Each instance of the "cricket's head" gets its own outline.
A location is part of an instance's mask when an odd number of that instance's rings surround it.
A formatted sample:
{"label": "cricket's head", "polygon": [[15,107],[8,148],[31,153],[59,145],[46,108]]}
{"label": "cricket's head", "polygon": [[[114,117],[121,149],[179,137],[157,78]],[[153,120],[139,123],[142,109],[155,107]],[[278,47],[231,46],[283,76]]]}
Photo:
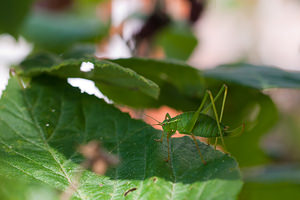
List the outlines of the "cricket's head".
{"label": "cricket's head", "polygon": [[172,133],[176,132],[177,128],[177,125],[178,119],[174,118],[171,118],[169,114],[167,113],[164,121],[160,123],[162,124],[159,125],[161,125],[164,131],[165,132]]}
{"label": "cricket's head", "polygon": [[152,117],[145,114],[144,115],[148,117],[149,117],[159,123],[157,124],[153,124],[156,125],[160,125],[162,127],[163,131],[170,133],[172,133],[176,131],[177,129],[177,123],[178,119],[172,118],[168,116],[171,116],[167,113],[164,121],[162,122],[160,122]]}

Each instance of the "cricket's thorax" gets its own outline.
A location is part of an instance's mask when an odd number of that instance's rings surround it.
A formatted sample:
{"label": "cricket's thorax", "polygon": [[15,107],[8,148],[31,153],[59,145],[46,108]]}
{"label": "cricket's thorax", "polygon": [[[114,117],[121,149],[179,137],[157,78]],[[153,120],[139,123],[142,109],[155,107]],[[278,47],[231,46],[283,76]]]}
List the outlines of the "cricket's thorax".
{"label": "cricket's thorax", "polygon": [[[209,116],[204,114],[200,114],[196,123],[192,131],[193,134],[197,136],[206,137],[218,137],[220,136],[216,120]],[[186,112],[173,118],[171,119],[175,121],[176,121],[176,127],[179,133],[185,134],[189,134],[191,133],[186,130],[185,129],[187,124],[189,123],[193,116],[194,112]],[[225,126],[222,124],[220,124],[222,132],[223,132],[223,136],[226,136],[227,134],[225,130]]]}

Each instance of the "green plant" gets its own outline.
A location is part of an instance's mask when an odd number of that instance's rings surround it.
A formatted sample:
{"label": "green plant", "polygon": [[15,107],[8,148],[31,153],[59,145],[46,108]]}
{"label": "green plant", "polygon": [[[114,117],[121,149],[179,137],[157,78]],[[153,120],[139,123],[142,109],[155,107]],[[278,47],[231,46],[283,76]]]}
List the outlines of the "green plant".
{"label": "green plant", "polygon": [[[237,199],[245,181],[245,185],[240,197],[244,199],[252,199],[246,194],[265,180],[270,181],[269,173],[263,173],[260,179],[250,173],[246,173],[246,178],[242,179],[240,167],[268,164],[271,160],[258,145],[261,136],[272,128],[278,119],[278,111],[271,98],[262,92],[263,89],[276,88],[300,88],[300,73],[284,71],[276,68],[239,63],[220,66],[210,70],[198,70],[184,62],[194,49],[195,37],[185,25],[174,23],[155,34],[155,45],[161,45],[165,49],[168,58],[176,58],[182,61],[167,59],[163,60],[135,57],[120,59],[101,59],[94,57],[95,49],[82,42],[97,42],[107,35],[109,26],[102,22],[98,24],[96,18],[80,20],[81,15],[75,12],[52,16],[51,14],[32,13],[24,20],[25,10],[14,20],[13,27],[9,27],[0,20],[0,31],[23,35],[35,44],[35,50],[18,65],[12,67],[9,82],[0,100],[0,199],[32,199],[41,196],[50,199],[179,199]],[[140,120],[134,119],[119,110],[117,106],[128,106],[136,110],[155,108],[165,105],[184,112],[177,117],[166,115],[167,121],[180,119],[190,111],[197,110],[190,118],[186,133],[190,135],[198,118],[209,117],[200,113],[207,97],[206,89],[216,94],[224,83],[229,87],[226,107],[224,101],[212,103],[215,119],[208,118],[216,128],[215,136],[221,136],[223,142],[223,127],[219,121],[234,128],[245,122],[245,132],[241,136],[225,140],[230,154],[226,154],[196,139],[186,136],[178,138],[170,137],[161,144],[154,141],[160,139],[162,132]],[[82,78],[94,81],[96,87],[115,103],[109,104],[94,96],[83,93],[68,84],[67,78]],[[93,141],[98,141],[101,145],[96,148],[98,152],[86,153],[79,149]],[[84,71],[80,65],[85,62],[93,63],[93,67]],[[1,2],[1,8],[22,6],[17,3],[13,6],[6,2]],[[84,23],[86,32],[78,29],[77,23]],[[189,43],[184,45],[179,41],[181,37],[188,38]],[[76,1],[81,7],[90,7],[83,1]],[[216,113],[216,107],[223,108],[219,118]],[[201,161],[198,150],[202,152],[206,165]],[[197,123],[197,128],[204,130],[205,124]],[[175,128],[165,127],[167,131],[175,132]],[[168,153],[169,162],[165,162],[165,158]],[[215,99],[224,91],[222,88]],[[112,162],[116,155],[118,162]]]}

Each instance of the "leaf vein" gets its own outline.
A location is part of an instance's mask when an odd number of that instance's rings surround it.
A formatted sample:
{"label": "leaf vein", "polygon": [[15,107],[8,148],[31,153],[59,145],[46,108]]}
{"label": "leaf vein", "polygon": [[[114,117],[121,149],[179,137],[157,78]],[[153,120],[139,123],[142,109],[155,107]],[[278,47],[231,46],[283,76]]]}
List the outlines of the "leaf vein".
{"label": "leaf vein", "polygon": [[[26,159],[31,161],[37,165],[42,167],[54,173],[55,174],[56,174],[65,178],[62,174],[60,174],[55,171],[54,171],[51,169],[37,162],[30,158],[15,150],[11,148],[10,149],[10,150],[22,157]],[[4,145],[9,148],[9,145],[4,142],[2,141],[4,140],[0,140],[0,142]]]}
{"label": "leaf vein", "polygon": [[41,146],[33,141],[27,138],[21,134],[19,133],[14,129],[13,128],[13,127],[9,125],[6,121],[1,118],[0,117],[1,122],[5,124],[9,129],[11,129],[14,134],[20,137],[26,141],[36,146],[37,147],[42,148],[40,149],[46,150],[46,148],[45,148],[42,146]]}
{"label": "leaf vein", "polygon": [[[34,123],[36,127],[37,128],[39,133],[40,133],[46,147],[53,159],[58,165],[63,173],[65,177],[68,181],[71,186],[81,199],[83,199],[83,198],[78,189],[76,188],[71,179],[67,173],[63,166],[58,160],[54,152],[53,152],[51,148],[47,142],[46,137],[45,139],[45,134],[42,129],[38,124],[38,123],[31,110],[29,108],[29,113],[32,119],[35,123]],[[30,104],[27,99],[25,92],[23,92],[24,99],[24,103],[30,108]],[[40,101],[42,92],[40,92],[38,98]],[[38,104],[36,101],[34,106]],[[31,107],[32,108],[33,108],[32,104]]]}

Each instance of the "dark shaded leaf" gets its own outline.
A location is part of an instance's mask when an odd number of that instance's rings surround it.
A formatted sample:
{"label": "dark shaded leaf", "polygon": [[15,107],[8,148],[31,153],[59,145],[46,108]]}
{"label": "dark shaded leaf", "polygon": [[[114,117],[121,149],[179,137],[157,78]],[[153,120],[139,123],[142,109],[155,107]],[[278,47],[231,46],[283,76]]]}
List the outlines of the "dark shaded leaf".
{"label": "dark shaded leaf", "polygon": [[[29,76],[37,76],[43,74],[48,74],[62,78],[68,78],[72,77],[89,79],[95,81],[95,84],[100,88],[102,92],[110,98],[118,103],[123,103],[124,101],[122,97],[116,96],[111,96],[109,91],[120,90],[124,92],[131,92],[135,94],[143,93],[141,94],[147,96],[150,98],[157,98],[159,93],[159,88],[156,84],[149,80],[143,77],[131,70],[120,66],[117,64],[107,61],[103,60],[99,60],[93,57],[89,57],[76,59],[62,59],[62,57],[58,57],[53,54],[40,53],[29,57],[19,65],[24,70],[22,75]],[[82,62],[88,62],[93,63],[94,67],[90,70],[84,71],[81,67]],[[102,90],[102,87],[106,89],[107,90]],[[129,99],[133,97],[128,96]],[[74,55],[70,56],[73,57]]]}
{"label": "dark shaded leaf", "polygon": [[[158,101],[156,101],[149,99],[143,99],[141,106],[148,107],[158,107],[162,105],[167,105],[176,109],[185,111],[190,110],[195,110],[199,105],[201,101],[201,98],[205,91],[204,81],[202,77],[200,72],[196,69],[189,66],[181,62],[175,61],[167,61],[151,59],[141,58],[129,58],[125,59],[110,60],[113,62],[119,64],[124,67],[129,68],[136,72],[153,81],[160,86],[161,92]],[[142,96],[137,98],[143,98]]]}
{"label": "dark shaded leaf", "polygon": [[300,89],[300,72],[292,72],[282,70],[278,68],[263,66],[259,66],[247,64],[232,64],[230,65],[223,65],[216,68],[204,71],[203,74],[206,77],[233,83],[257,89],[280,88],[295,88]]}

